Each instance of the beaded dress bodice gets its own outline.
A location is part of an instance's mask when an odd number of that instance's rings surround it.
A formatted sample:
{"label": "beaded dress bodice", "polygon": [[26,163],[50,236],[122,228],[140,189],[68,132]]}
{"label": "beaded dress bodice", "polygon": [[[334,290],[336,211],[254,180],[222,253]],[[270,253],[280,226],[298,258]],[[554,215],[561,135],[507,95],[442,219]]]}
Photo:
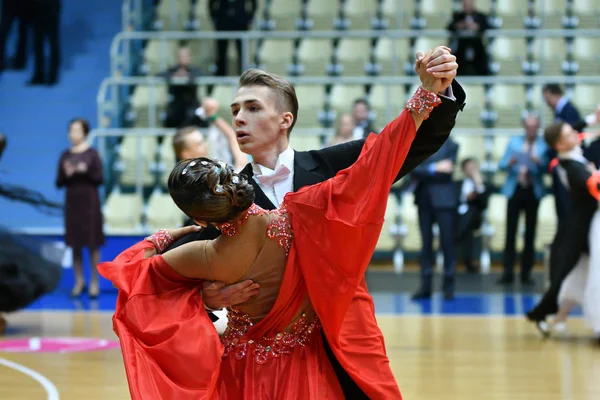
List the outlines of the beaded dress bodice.
{"label": "beaded dress bodice", "polygon": [[285,330],[266,337],[258,338],[252,338],[245,336],[249,329],[267,315],[276,301],[285,270],[285,266],[293,238],[293,230],[284,204],[276,210],[265,210],[254,203],[243,216],[236,221],[224,224],[219,227],[223,234],[230,236],[235,236],[239,227],[243,224],[252,216],[261,216],[268,219],[266,234],[268,240],[253,264],[239,281],[249,279],[260,284],[259,295],[254,299],[244,304],[228,308],[228,326],[221,339],[225,347],[224,357],[233,356],[238,360],[250,355],[259,364],[266,363],[268,359],[290,353],[293,348],[305,345],[310,339],[312,335],[320,326],[307,299],[303,310],[298,310],[298,315],[288,326]]}

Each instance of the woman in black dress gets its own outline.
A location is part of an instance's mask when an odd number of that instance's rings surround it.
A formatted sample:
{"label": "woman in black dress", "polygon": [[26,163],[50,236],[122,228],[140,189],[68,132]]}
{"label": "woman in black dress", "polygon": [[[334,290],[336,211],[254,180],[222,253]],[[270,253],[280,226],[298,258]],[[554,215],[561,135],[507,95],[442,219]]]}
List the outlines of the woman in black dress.
{"label": "woman in black dress", "polygon": [[103,223],[98,187],[103,183],[103,173],[102,164],[98,153],[85,141],[90,129],[87,121],[82,119],[73,119],[69,125],[69,139],[72,146],[61,155],[56,183],[57,187],[66,187],[65,216],[65,243],[73,250],[73,266],[75,274],[75,284],[72,292],[72,296],[79,296],[86,286],[82,272],[82,248],[87,247],[90,252],[92,268],[89,296],[95,298],[99,295],[98,274],[96,268],[100,261],[100,253],[99,248],[104,244]]}

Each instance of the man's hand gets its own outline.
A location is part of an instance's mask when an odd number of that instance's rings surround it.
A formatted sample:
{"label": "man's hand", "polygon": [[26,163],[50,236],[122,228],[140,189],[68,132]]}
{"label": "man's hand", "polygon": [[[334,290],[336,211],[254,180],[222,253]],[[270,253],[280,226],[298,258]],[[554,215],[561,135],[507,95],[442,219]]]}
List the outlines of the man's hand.
{"label": "man's hand", "polygon": [[212,98],[205,98],[202,102],[202,107],[204,110],[207,117],[211,117],[217,113],[219,106],[219,105],[218,101]]}
{"label": "man's hand", "polygon": [[458,64],[456,62],[456,57],[451,54],[451,49],[445,46],[437,46],[431,53],[426,62],[427,72],[431,73],[435,77],[441,79],[441,88],[437,93],[443,93],[450,86],[452,81],[457,75]]}
{"label": "man's hand", "polygon": [[429,60],[431,55],[433,54],[433,50],[429,50],[427,53],[417,52],[416,56],[415,71],[418,75],[421,81],[421,86],[427,91],[435,93],[439,93],[441,86],[441,79],[436,77],[431,73],[427,71],[426,65]]}
{"label": "man's hand", "polygon": [[453,172],[454,166],[453,162],[449,159],[445,159],[435,163],[435,171],[441,173],[445,173],[449,174]]}
{"label": "man's hand", "polygon": [[249,280],[226,286],[223,282],[213,282],[207,281],[203,282],[202,294],[204,303],[207,307],[213,310],[218,310],[230,306],[232,306],[246,302],[258,294],[259,285]]}

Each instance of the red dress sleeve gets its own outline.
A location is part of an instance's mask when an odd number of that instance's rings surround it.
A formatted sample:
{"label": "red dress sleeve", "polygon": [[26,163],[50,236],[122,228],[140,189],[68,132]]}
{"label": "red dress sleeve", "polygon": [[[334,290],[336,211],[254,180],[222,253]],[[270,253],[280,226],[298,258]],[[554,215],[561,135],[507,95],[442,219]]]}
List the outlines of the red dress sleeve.
{"label": "red dress sleeve", "polygon": [[113,327],[120,341],[130,392],[132,399],[209,399],[216,398],[215,390],[223,349],[217,332],[205,309],[198,289],[200,281],[182,277],[166,264],[162,256],[144,258],[144,251],[154,247],[150,242],[143,241],[122,252],[114,261],[101,263],[98,267],[100,274],[112,282],[119,290],[113,322]]}
{"label": "red dress sleeve", "polygon": [[329,339],[336,340],[348,308],[369,264],[383,225],[386,206],[392,184],[404,162],[416,134],[415,124],[410,112],[406,110],[379,134],[370,134],[358,159],[352,166],[339,172],[335,177],[321,183],[287,195],[285,201],[293,227],[294,239],[290,255],[300,267],[307,286],[311,301],[319,316]]}

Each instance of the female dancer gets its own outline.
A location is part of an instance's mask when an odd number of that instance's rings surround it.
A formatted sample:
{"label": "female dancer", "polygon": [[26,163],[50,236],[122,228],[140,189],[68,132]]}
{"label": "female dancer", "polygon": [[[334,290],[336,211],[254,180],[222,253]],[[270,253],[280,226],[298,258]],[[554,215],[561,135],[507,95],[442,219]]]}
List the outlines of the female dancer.
{"label": "female dancer", "polygon": [[[265,211],[255,205],[253,189],[246,179],[225,165],[206,158],[183,161],[176,166],[169,179],[169,190],[176,204],[201,226],[214,225],[223,233],[218,239],[192,242],[161,254],[170,243],[197,228],[191,227],[159,232],[122,253],[115,261],[101,264],[98,271],[120,289],[113,324],[121,342],[131,395],[133,399],[165,398],[189,399],[210,398],[343,399],[340,385],[326,355],[321,332],[325,335],[334,352],[340,348],[339,333],[348,307],[369,263],[382,227],[389,190],[405,159],[418,127],[440,101],[436,94],[442,82],[426,72],[426,56],[416,63],[422,85],[408,103],[405,111],[378,135],[370,135],[357,162],[331,179],[286,195],[281,207],[274,211]],[[261,290],[256,298],[229,310],[229,325],[222,338],[217,335],[195,289],[202,280],[214,280],[231,283],[248,278],[261,284]],[[373,381],[365,391],[373,398],[401,399],[396,381]],[[260,113],[262,105],[250,100],[234,113]],[[342,365],[347,369],[360,374],[361,365]],[[372,358],[367,347],[351,349]],[[379,366],[383,370],[390,368],[386,359]]]}

